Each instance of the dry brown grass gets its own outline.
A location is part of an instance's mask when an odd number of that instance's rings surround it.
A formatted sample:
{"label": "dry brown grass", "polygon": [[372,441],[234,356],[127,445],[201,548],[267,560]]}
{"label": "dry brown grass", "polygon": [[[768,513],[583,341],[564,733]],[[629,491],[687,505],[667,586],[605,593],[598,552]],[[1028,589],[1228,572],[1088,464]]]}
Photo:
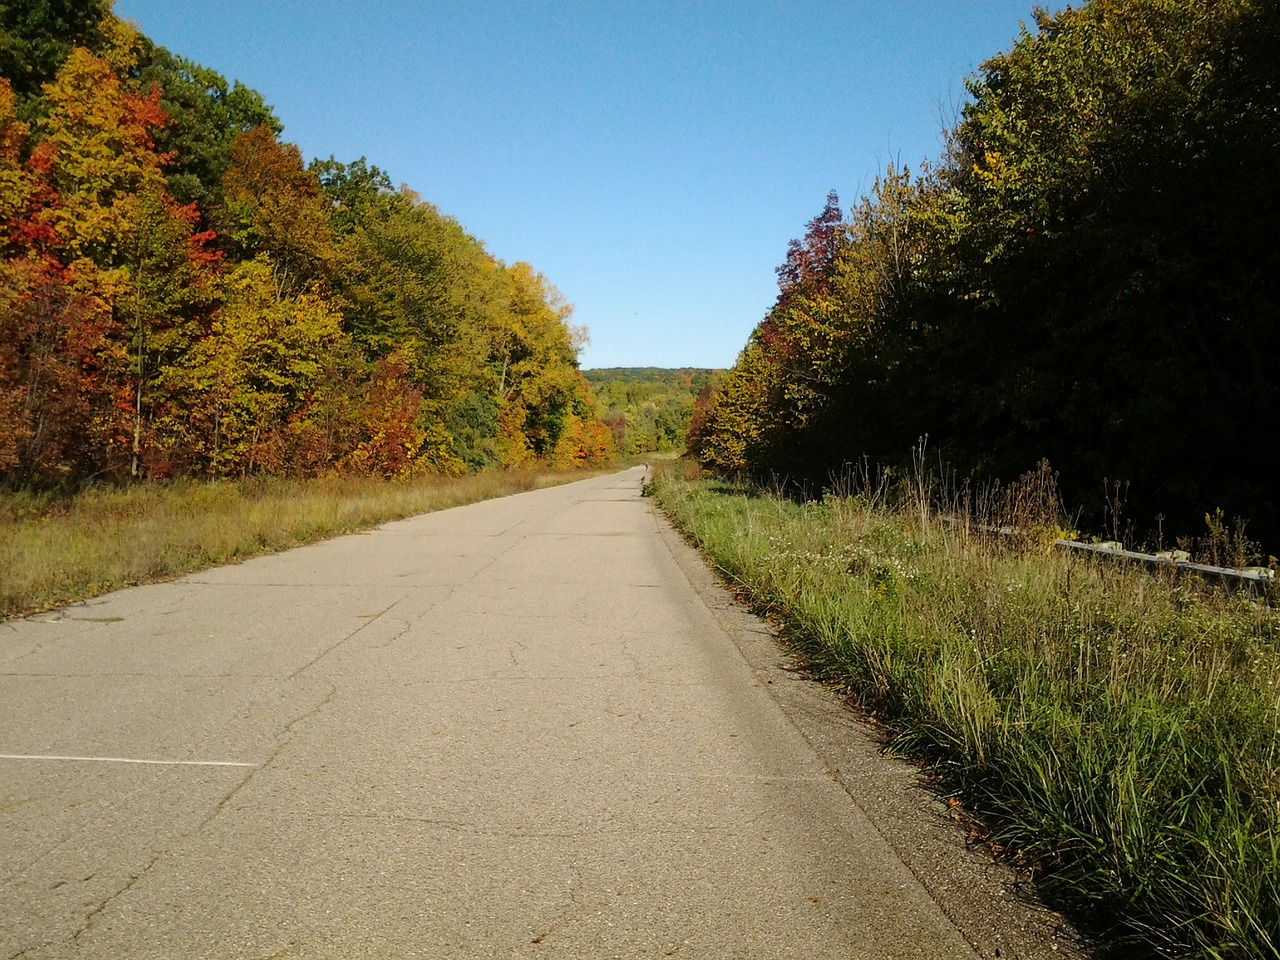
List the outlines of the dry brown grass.
{"label": "dry brown grass", "polygon": [[427,477],[404,483],[352,476],[310,480],[253,480],[241,482],[180,482],[90,490],[68,499],[15,494],[0,495],[0,616],[13,617],[56,607],[126,586],[162,580],[217,565],[375,526],[391,520],[595,476],[587,472],[514,471],[490,472],[461,477]]}

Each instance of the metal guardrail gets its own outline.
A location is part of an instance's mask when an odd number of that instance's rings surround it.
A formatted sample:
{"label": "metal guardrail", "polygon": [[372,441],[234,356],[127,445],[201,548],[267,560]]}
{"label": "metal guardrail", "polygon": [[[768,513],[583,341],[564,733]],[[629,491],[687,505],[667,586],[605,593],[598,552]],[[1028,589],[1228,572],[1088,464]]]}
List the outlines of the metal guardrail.
{"label": "metal guardrail", "polygon": [[[1054,541],[1055,548],[1112,560],[1140,564],[1154,570],[1170,570],[1177,574],[1190,574],[1215,583],[1230,591],[1245,589],[1273,604],[1280,600],[1280,583],[1277,579],[1277,570],[1267,567],[1230,568],[1191,562],[1189,555],[1182,551],[1168,551],[1151,554],[1128,550],[1119,542],[1086,543],[1059,538]],[[979,523],[976,527],[984,532],[1008,536],[1017,535],[1020,531],[1011,527],[998,527]],[[963,522],[953,517],[944,517],[942,522],[952,525],[959,525]]]}
{"label": "metal guardrail", "polygon": [[1097,555],[1140,564],[1156,569],[1171,569],[1179,573],[1191,573],[1207,580],[1218,582],[1232,589],[1247,588],[1258,594],[1271,594],[1276,585],[1276,570],[1264,567],[1232,568],[1191,562],[1187,556],[1178,551],[1173,551],[1149,554],[1127,550],[1116,541],[1091,544],[1057,538],[1054,543],[1057,548]]}

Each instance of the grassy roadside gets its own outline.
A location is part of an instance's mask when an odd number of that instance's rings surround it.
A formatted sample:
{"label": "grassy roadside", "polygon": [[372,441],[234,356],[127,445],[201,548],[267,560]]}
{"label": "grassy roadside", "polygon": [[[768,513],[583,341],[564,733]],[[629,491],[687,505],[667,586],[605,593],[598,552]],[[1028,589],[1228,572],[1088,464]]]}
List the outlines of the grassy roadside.
{"label": "grassy roadside", "polygon": [[16,494],[0,495],[0,616],[11,617],[55,607],[125,586],[162,580],[208,567],[367,528],[394,519],[587,478],[598,474],[584,472],[512,471],[453,477],[429,477],[409,482],[390,482],[374,478],[334,477],[314,480],[182,481],[118,489],[90,490],[70,500]]}
{"label": "grassy roadside", "polygon": [[894,751],[928,762],[946,790],[989,824],[993,842],[1038,871],[1046,897],[1111,925],[1107,936],[1130,956],[1260,958],[1280,955],[1280,614],[1260,604],[1047,550],[1033,538],[1012,548],[936,522],[918,494],[874,492],[802,504],[660,468],[651,491],[674,521],[761,610],[773,615],[819,676],[842,687],[895,732]]}

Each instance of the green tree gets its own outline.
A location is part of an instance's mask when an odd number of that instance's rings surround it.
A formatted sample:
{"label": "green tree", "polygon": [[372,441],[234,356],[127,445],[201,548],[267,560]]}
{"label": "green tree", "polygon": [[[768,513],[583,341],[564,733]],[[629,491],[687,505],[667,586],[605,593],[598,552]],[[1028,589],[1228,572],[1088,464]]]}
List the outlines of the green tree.
{"label": "green tree", "polygon": [[52,80],[74,47],[95,48],[101,41],[101,25],[111,14],[111,0],[6,0],[0,3],[0,75],[9,81],[18,99],[21,113],[29,120],[43,84]]}
{"label": "green tree", "polygon": [[1258,441],[1258,428],[1280,414],[1280,386],[1271,374],[1280,356],[1275,277],[1280,275],[1280,254],[1270,238],[1279,203],[1280,6],[1259,0],[1095,0],[1054,15],[1041,11],[1012,49],[984,63],[942,162],[915,179],[890,169],[838,230],[825,210],[779,271],[783,291],[718,394],[703,407],[695,446],[716,465],[761,473],[785,467],[820,481],[851,458],[899,459],[924,432],[964,474],[1013,477],[1046,456],[1059,468],[1065,496],[1100,515],[1103,478],[1132,480],[1131,510],[1188,530],[1211,504],[1254,519],[1254,531],[1280,537],[1280,506],[1268,480],[1280,469],[1280,447]]}
{"label": "green tree", "polygon": [[260,126],[278,135],[283,127],[261,95],[237,81],[231,84],[217,72],[176,55],[161,46],[147,45],[138,74],[142,90],[159,90],[159,104],[168,119],[154,135],[156,150],[171,159],[165,171],[169,189],[179,204],[196,204],[204,217],[219,209],[223,203],[222,182],[233,161],[232,150],[236,137]]}
{"label": "green tree", "polygon": [[342,163],[331,156],[328,160],[314,160],[308,167],[317,177],[331,206],[330,222],[335,234],[344,238],[375,219],[389,217],[401,204],[413,205],[410,196],[397,191],[386,173],[362,157],[350,163]]}
{"label": "green tree", "polygon": [[616,368],[584,371],[593,391],[597,416],[610,425],[620,451],[628,456],[654,452],[683,451],[686,446],[688,429],[697,395],[712,382],[718,371],[703,369]]}
{"label": "green tree", "polygon": [[1083,499],[1106,476],[1132,480],[1140,513],[1165,513],[1184,525],[1216,503],[1280,532],[1280,515],[1265,479],[1280,467],[1280,453],[1253,441],[1256,425],[1280,412],[1280,392],[1267,370],[1280,354],[1274,281],[1280,262],[1268,235],[1278,209],[1276,180],[1280,150],[1274,118],[1280,106],[1280,78],[1274,54],[1280,16],[1273,3],[1152,0],[1097,0],[1054,16],[1044,14],[1012,50],[986,63],[956,136],[941,212],[950,220],[937,257],[950,271],[943,279],[956,293],[940,346],[954,359],[950,432],[962,457],[980,469],[1010,476],[1045,454],[1053,459],[1070,494]]}

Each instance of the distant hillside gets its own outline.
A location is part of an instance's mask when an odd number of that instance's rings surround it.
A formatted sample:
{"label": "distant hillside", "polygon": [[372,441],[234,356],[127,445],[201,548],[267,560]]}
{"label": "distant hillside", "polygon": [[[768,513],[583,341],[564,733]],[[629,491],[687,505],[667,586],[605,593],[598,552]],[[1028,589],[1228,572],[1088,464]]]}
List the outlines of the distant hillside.
{"label": "distant hillside", "polygon": [[641,384],[658,383],[689,385],[700,389],[710,383],[722,370],[702,368],[613,367],[615,368],[600,368],[582,371],[593,385],[616,382]]}
{"label": "distant hillside", "polygon": [[640,368],[603,368],[582,371],[595,392],[597,406],[596,413],[613,430],[622,455],[629,456],[651,452],[684,451],[689,422],[697,395],[709,388],[723,371],[709,368]]}

